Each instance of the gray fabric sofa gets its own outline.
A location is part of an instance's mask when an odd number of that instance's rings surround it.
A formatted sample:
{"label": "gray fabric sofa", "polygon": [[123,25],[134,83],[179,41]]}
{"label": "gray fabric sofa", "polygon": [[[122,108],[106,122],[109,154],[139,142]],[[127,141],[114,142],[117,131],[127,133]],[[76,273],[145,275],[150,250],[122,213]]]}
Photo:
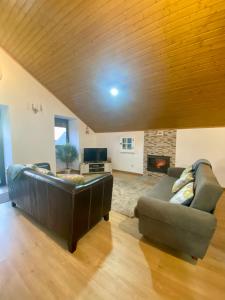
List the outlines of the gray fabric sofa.
{"label": "gray fabric sofa", "polygon": [[141,234],[151,240],[168,246],[191,255],[196,258],[203,258],[206,252],[216,227],[216,219],[213,213],[217,203],[223,191],[216,178],[212,170],[211,166],[204,163],[200,163],[195,172],[195,196],[190,206],[186,206],[179,204],[170,203],[169,200],[172,196],[172,186],[184,169],[182,168],[170,168],[168,172],[152,190],[148,195],[139,199],[135,210],[135,215],[139,220],[139,230]]}

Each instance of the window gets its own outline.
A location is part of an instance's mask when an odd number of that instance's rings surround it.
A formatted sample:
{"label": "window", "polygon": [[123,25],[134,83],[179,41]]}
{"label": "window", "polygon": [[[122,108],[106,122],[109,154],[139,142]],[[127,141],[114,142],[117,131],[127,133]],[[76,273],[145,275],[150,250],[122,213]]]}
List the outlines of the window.
{"label": "window", "polygon": [[55,118],[54,136],[55,144],[56,145],[63,145],[67,143],[69,143],[69,126],[68,121],[67,119]]}
{"label": "window", "polygon": [[128,137],[124,137],[122,138],[121,138],[120,142],[121,152],[134,152],[134,138]]}
{"label": "window", "polygon": [[1,110],[0,112],[0,186],[5,185],[6,181],[5,183],[5,171],[4,158],[4,154],[3,137],[3,132],[2,125]]}

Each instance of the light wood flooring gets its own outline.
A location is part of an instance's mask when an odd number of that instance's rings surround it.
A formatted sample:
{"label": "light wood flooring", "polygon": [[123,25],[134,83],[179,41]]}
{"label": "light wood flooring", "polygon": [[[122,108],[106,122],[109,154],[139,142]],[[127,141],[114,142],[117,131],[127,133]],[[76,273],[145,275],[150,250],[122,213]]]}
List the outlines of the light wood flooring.
{"label": "light wood flooring", "polygon": [[72,254],[67,251],[65,242],[34,222],[17,208],[12,208],[9,202],[0,205],[0,299],[9,300],[44,299],[123,299],[212,299],[219,300],[225,299],[225,193],[220,200],[216,213],[218,220],[218,227],[206,257],[202,260],[194,261],[188,256],[150,243],[142,238],[137,231],[137,220],[128,218],[115,212],[110,213],[110,222],[102,221],[83,238],[79,241],[77,251]]}
{"label": "light wood flooring", "polygon": [[5,202],[9,201],[8,192],[8,187],[6,186],[0,186],[0,204]]}

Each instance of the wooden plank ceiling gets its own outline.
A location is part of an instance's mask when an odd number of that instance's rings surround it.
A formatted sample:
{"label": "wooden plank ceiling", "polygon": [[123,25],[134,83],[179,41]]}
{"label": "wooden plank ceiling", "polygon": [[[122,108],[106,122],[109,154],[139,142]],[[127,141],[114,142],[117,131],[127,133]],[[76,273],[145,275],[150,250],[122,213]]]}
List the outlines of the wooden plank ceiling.
{"label": "wooden plank ceiling", "polygon": [[[221,126],[225,126],[225,0],[89,0],[0,0],[0,45],[6,50],[35,77],[92,128],[97,132],[135,130],[155,128],[179,128]],[[108,91],[115,85],[119,90],[119,95],[113,98]]]}

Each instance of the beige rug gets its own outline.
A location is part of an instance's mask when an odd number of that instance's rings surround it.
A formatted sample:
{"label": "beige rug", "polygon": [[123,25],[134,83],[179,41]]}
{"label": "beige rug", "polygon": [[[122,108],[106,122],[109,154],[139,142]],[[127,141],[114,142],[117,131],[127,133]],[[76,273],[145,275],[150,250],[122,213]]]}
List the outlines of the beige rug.
{"label": "beige rug", "polygon": [[[160,178],[149,176],[141,176],[123,173],[121,172],[113,172],[114,181],[113,186],[112,206],[112,210],[116,211],[129,217],[134,217],[134,209],[137,203],[139,197],[146,195],[152,188],[157,182]],[[85,182],[90,181],[102,175],[100,174],[90,174],[85,176]]]}
{"label": "beige rug", "polygon": [[113,191],[112,204],[112,210],[116,211],[130,217],[134,217],[134,209],[140,196],[143,196],[147,194],[157,182],[159,179],[154,177],[148,176],[140,176],[136,175],[124,174],[119,172],[113,173],[114,179]]}

